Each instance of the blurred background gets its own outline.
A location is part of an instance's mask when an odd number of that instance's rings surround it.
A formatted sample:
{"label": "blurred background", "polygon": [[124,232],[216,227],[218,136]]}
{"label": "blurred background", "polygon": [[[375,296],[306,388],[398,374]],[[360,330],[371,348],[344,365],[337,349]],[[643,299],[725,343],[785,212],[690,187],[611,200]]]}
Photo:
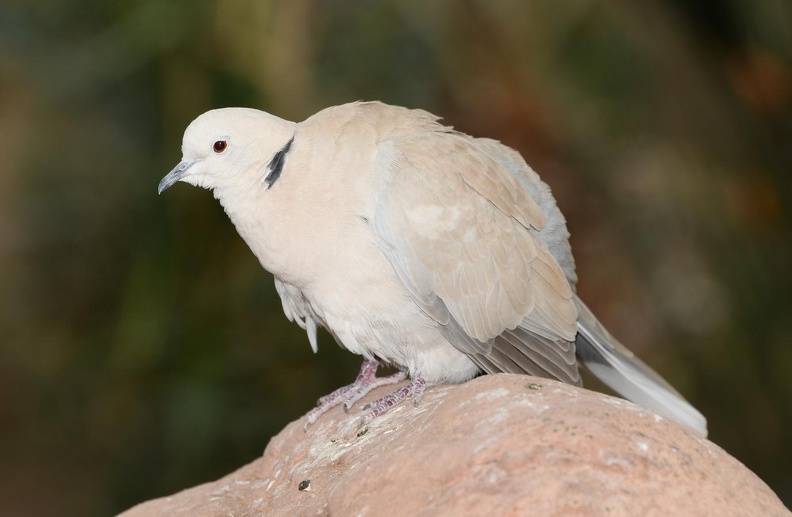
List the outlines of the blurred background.
{"label": "blurred background", "polygon": [[178,185],[159,198],[156,184],[179,160],[182,131],[195,116],[217,106],[251,106],[297,121],[329,105],[369,98],[432,111],[463,132],[497,138],[519,150],[552,188],[569,222],[583,297],[614,334],[673,383],[709,418],[711,439],[748,466],[792,506],[792,4],[788,0],[488,1],[191,1],[5,0],[0,7],[0,499],[8,516],[100,516],[219,477],[259,456],[272,435],[312,408],[317,397],[353,380],[361,360],[343,351],[323,332],[315,357],[302,330],[286,321],[272,283],[209,192]]}

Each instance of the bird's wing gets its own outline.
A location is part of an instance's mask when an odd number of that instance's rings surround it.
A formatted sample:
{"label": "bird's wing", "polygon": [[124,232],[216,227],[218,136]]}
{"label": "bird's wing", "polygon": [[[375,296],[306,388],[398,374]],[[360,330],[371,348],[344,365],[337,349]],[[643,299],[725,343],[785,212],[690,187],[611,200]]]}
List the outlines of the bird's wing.
{"label": "bird's wing", "polygon": [[299,289],[275,277],[275,285],[282,302],[284,312],[289,321],[295,322],[302,328],[306,330],[309,340],[310,345],[314,353],[318,352],[317,331],[317,320],[319,319],[302,293]]}
{"label": "bird's wing", "polygon": [[473,138],[447,130],[404,136],[381,143],[377,151],[377,165],[383,176],[377,188],[372,226],[377,242],[417,304],[443,327],[449,340],[486,370],[491,372],[504,371],[551,375],[567,382],[579,382],[574,354],[577,312],[569,284],[558,264],[540,240],[537,232],[546,222],[540,207],[525,191],[508,170],[476,145]]}

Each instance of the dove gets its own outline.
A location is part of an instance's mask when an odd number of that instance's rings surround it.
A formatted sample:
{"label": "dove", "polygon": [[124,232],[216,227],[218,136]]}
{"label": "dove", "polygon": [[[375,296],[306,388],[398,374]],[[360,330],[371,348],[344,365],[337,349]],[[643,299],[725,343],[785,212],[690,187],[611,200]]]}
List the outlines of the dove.
{"label": "dove", "polygon": [[[577,278],[566,223],[549,188],[518,152],[495,140],[470,136],[440,123],[440,118],[426,111],[372,102],[357,102],[326,108],[298,124],[252,108],[213,109],[197,117],[184,131],[181,162],[159,182],[159,194],[179,181],[211,190],[264,269],[272,273],[287,318],[306,330],[311,348],[317,352],[317,327],[324,327],[341,347],[364,358],[356,381],[322,398],[306,418],[306,427],[331,408],[343,404],[345,411],[374,388],[410,379],[389,395],[364,406],[366,423],[410,397],[417,406],[427,386],[464,382],[480,374],[523,373],[581,386],[581,364],[619,394],[642,407],[679,422],[706,436],[706,419],[671,386],[612,336],[576,294]],[[375,375],[381,363],[397,367],[398,372],[382,378]]]}

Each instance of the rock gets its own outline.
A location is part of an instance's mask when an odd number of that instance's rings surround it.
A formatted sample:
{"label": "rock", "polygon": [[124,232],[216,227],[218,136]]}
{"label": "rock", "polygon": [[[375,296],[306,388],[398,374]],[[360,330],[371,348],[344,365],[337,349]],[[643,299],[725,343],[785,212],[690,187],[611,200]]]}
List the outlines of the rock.
{"label": "rock", "polygon": [[[142,517],[167,515],[212,516],[372,516],[383,515],[438,516],[532,515],[551,516],[779,516],[792,515],[759,478],[721,448],[684,427],[623,400],[552,381],[517,375],[486,375],[461,385],[447,385],[429,388],[418,408],[405,403],[360,430],[358,414],[347,415],[337,407],[304,432],[302,419],[292,423],[270,441],[262,457],[219,480],[136,506],[121,516]],[[368,396],[367,401],[383,396],[391,387],[381,388]]]}

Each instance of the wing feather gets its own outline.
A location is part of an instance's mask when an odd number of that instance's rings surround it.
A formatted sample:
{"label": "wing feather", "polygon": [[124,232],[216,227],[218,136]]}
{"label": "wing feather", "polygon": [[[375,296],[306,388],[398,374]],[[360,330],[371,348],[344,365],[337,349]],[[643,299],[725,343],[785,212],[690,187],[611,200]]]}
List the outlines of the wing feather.
{"label": "wing feather", "polygon": [[377,163],[386,178],[376,185],[372,226],[377,242],[418,305],[443,327],[448,340],[487,371],[506,371],[548,375],[573,383],[579,382],[573,344],[577,330],[577,314],[572,290],[564,273],[538,235],[546,219],[541,207],[507,168],[476,145],[474,139],[438,126],[444,130],[402,136],[380,143]]}

